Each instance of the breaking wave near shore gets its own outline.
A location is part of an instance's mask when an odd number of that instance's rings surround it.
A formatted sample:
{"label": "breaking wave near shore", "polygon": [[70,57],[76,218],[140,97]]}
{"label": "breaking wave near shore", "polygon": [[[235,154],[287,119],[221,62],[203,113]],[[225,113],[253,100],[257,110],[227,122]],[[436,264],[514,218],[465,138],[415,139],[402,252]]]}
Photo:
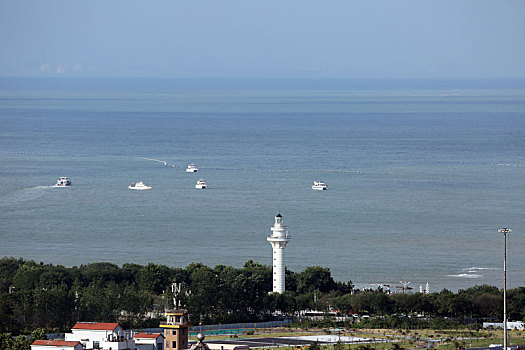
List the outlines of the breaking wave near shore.
{"label": "breaking wave near shore", "polygon": [[[445,275],[448,277],[463,278],[470,279],[474,279],[481,278],[485,276],[487,272],[492,271],[497,271],[501,270],[497,268],[483,267],[469,267],[467,268],[463,268],[460,273]],[[483,275],[482,272],[486,272]]]}

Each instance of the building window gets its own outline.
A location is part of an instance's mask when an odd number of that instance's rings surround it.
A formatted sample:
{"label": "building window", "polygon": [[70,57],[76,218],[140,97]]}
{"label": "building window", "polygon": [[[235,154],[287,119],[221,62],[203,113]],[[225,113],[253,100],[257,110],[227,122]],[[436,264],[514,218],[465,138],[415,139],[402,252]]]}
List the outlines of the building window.
{"label": "building window", "polygon": [[99,349],[100,347],[100,342],[98,341],[93,341],[93,348],[95,349]]}
{"label": "building window", "polygon": [[173,335],[177,335],[177,330],[173,329],[172,332]]}
{"label": "building window", "polygon": [[172,348],[176,348],[176,341],[173,341],[172,344]]}

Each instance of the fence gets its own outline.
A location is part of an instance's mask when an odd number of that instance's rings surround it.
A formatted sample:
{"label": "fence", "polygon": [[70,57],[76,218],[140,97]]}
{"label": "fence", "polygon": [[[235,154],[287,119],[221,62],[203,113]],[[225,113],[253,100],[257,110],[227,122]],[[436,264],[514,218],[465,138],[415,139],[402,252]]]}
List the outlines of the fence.
{"label": "fence", "polygon": [[[231,334],[233,335],[242,333],[248,331],[260,329],[266,329],[271,328],[282,327],[292,322],[293,321],[289,319],[279,321],[274,321],[251,323],[220,324],[195,326],[189,328],[189,335],[194,336],[198,333],[202,333],[206,335],[218,335]],[[152,333],[163,333],[163,328],[148,328],[140,330],[143,332]]]}

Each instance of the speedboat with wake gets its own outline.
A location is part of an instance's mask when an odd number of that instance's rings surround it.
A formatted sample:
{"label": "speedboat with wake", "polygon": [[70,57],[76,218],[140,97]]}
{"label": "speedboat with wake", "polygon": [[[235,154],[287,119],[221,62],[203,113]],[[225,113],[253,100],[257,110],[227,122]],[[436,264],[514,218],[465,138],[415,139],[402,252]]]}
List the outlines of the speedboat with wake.
{"label": "speedboat with wake", "polygon": [[127,187],[130,189],[133,190],[149,190],[153,187],[149,186],[146,186],[142,181],[140,181],[136,183],[133,183]]}
{"label": "speedboat with wake", "polygon": [[66,187],[71,186],[71,182],[68,177],[59,177],[56,184],[52,187]]}
{"label": "speedboat with wake", "polygon": [[312,188],[314,190],[318,190],[323,191],[321,190],[326,190],[328,189],[328,185],[322,181],[318,180],[320,181],[314,181],[314,185],[313,183]]}
{"label": "speedboat with wake", "polygon": [[190,173],[197,172],[198,172],[199,168],[194,164],[193,163],[189,165],[188,166],[186,170],[186,172],[192,172]]}
{"label": "speedboat with wake", "polygon": [[206,189],[208,186],[206,182],[202,179],[200,179],[195,186],[196,189]]}

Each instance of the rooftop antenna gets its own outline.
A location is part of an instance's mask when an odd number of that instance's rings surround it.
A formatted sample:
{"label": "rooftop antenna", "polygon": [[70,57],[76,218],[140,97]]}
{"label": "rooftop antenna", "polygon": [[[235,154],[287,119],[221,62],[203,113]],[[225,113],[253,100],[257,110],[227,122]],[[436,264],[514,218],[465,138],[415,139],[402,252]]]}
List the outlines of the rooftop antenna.
{"label": "rooftop antenna", "polygon": [[173,282],[171,285],[171,290],[174,296],[173,299],[174,308],[176,309],[181,307],[181,302],[179,298],[178,300],[178,297],[181,292],[182,287],[181,283],[179,283]]}
{"label": "rooftop antenna", "polygon": [[405,293],[408,288],[407,288],[410,283],[411,285],[411,282],[403,281],[399,281],[403,286],[403,293]]}

